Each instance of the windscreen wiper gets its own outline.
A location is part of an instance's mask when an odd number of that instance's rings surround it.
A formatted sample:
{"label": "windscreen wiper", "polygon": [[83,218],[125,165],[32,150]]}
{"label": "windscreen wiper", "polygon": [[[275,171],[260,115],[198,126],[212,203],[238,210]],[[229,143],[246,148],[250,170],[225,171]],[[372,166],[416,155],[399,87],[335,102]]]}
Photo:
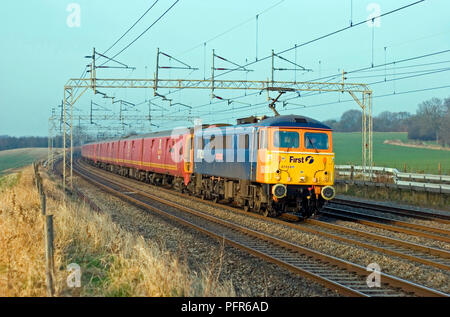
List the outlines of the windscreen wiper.
{"label": "windscreen wiper", "polygon": [[309,137],[308,135],[307,138],[309,142],[313,147],[317,154],[318,153],[320,152],[318,150]]}

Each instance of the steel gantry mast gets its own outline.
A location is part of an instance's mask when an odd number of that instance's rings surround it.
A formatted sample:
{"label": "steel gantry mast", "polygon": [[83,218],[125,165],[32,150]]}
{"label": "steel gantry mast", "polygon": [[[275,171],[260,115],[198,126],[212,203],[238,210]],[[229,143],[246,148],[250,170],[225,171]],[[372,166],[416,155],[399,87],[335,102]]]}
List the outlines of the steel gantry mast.
{"label": "steel gantry mast", "polygon": [[[362,158],[363,174],[367,174],[372,178],[373,156],[372,134],[373,106],[373,93],[366,84],[358,83],[347,83],[344,71],[341,82],[299,82],[267,80],[263,81],[237,80],[199,79],[161,79],[156,76],[152,79],[129,79],[107,78],[96,78],[95,67],[95,49],[89,78],[69,79],[64,88],[63,121],[64,125],[63,138],[63,158],[64,164],[63,177],[64,187],[66,184],[67,174],[70,173],[69,183],[72,187],[73,145],[73,106],[84,92],[91,88],[96,94],[98,89],[129,89],[133,88],[140,89],[153,89],[156,93],[157,89],[187,89],[208,90],[212,92],[216,90],[250,90],[282,93],[307,91],[314,92],[332,92],[349,93],[360,107],[363,115],[362,126]],[[73,93],[74,88],[81,91],[76,97]]]}
{"label": "steel gantry mast", "polygon": [[57,127],[58,118],[55,113],[55,109],[53,107],[52,111],[52,115],[49,117],[48,122],[48,156],[47,165],[50,171],[51,170],[53,169],[54,157],[54,150],[57,133],[58,128]]}

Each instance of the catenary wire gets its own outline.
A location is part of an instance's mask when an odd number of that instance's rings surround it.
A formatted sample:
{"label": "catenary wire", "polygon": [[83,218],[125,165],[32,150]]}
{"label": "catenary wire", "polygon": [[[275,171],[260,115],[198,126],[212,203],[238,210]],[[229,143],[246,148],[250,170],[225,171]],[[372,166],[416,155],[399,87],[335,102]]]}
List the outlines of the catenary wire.
{"label": "catenary wire", "polygon": [[127,31],[118,39],[105,51],[102,53],[105,54],[115,46],[127,33],[132,30],[140,20],[156,5],[159,0],[156,0],[144,13]]}

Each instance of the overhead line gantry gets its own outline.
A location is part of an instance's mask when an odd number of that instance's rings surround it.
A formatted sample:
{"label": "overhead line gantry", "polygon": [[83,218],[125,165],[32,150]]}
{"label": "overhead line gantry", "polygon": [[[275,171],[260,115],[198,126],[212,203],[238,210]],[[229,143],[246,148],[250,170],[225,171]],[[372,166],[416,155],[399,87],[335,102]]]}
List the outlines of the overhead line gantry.
{"label": "overhead line gantry", "polygon": [[[372,176],[373,158],[373,145],[372,140],[373,132],[373,92],[365,83],[346,83],[346,73],[342,71],[342,82],[301,82],[266,80],[262,81],[242,80],[218,80],[213,76],[209,79],[164,79],[158,78],[155,71],[155,77],[151,79],[143,79],[97,78],[95,68],[95,49],[91,65],[90,78],[69,79],[64,88],[63,120],[64,124],[63,139],[63,182],[65,187],[68,171],[70,175],[69,182],[72,187],[73,165],[73,107],[77,100],[90,88],[97,94],[97,89],[153,89],[156,93],[157,89],[186,89],[209,90],[213,96],[215,90],[244,90],[267,91],[269,104],[272,99],[268,96],[272,92],[279,93],[309,91],[349,93],[362,110],[362,164],[364,172]],[[81,93],[74,95],[74,89]]]}

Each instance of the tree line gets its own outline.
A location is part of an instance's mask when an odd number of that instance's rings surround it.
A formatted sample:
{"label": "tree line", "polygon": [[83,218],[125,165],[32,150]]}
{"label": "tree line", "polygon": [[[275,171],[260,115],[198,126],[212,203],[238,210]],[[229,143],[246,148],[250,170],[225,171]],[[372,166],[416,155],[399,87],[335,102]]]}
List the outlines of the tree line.
{"label": "tree line", "polygon": [[[408,112],[394,112],[386,111],[381,113],[373,118],[373,130],[377,132],[408,132],[408,139],[424,141],[435,141],[443,146],[450,146],[450,97],[445,99],[434,98],[425,101],[419,104],[415,115]],[[348,110],[341,116],[340,120],[328,120],[323,122],[337,132],[360,132],[362,125],[362,112],[359,110]]]}
{"label": "tree line", "polygon": [[[7,150],[20,148],[43,147],[48,147],[48,137],[36,137],[32,136],[22,137],[16,137],[5,135],[0,135],[0,150]],[[58,137],[54,142],[54,147],[58,147],[62,145],[61,138],[62,137]]]}

